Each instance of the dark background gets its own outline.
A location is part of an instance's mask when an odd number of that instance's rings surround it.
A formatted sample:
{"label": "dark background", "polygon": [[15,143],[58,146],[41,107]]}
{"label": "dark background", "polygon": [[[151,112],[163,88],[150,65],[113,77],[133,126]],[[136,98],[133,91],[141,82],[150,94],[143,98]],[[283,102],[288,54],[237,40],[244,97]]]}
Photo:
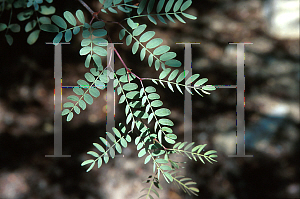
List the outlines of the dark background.
{"label": "dark background", "polygon": [[[184,59],[183,45],[177,45],[176,42],[200,42],[200,45],[192,45],[193,72],[209,79],[208,84],[217,85],[236,85],[236,46],[227,42],[250,42],[255,44],[245,46],[245,76],[246,82],[245,95],[246,155],[254,155],[254,158],[229,158],[228,155],[235,154],[236,114],[236,89],[218,89],[208,96],[193,95],[193,141],[197,144],[207,144],[206,150],[214,149],[218,151],[218,162],[213,164],[190,161],[186,157],[178,158],[187,162],[182,173],[196,182],[200,191],[199,196],[189,196],[172,184],[168,185],[162,178],[161,182],[164,189],[159,191],[161,198],[173,199],[194,198],[212,199],[299,198],[300,189],[299,176],[299,77],[299,24],[288,26],[290,15],[281,15],[283,28],[287,31],[281,33],[281,27],[271,21],[277,17],[276,13],[295,13],[299,21],[299,1],[285,9],[284,5],[279,5],[280,11],[276,10],[271,1],[238,1],[230,0],[222,1],[204,0],[194,2],[187,12],[198,17],[196,21],[185,18],[187,24],[168,22],[167,26],[159,21],[157,27],[145,18],[135,20],[141,24],[148,24],[147,30],[156,30],[156,36],[161,38],[177,54],[177,58],[183,63]],[[125,158],[116,158],[99,169],[95,168],[87,174],[80,163],[89,157],[86,152],[94,149],[92,142],[100,142],[98,136],[105,136],[105,92],[79,115],[75,114],[73,120],[67,124],[63,116],[63,154],[73,156],[69,158],[45,158],[45,155],[53,154],[53,130],[54,48],[44,42],[51,42],[55,35],[43,32],[36,44],[30,46],[25,42],[29,33],[24,33],[24,23],[18,23],[22,25],[21,33],[12,33],[15,42],[11,47],[5,42],[4,32],[0,32],[0,151],[0,198],[47,198],[126,199],[137,198],[144,193],[139,190],[150,185],[140,183],[152,174],[152,164],[143,165],[144,158],[138,158],[136,148],[132,142],[124,152]],[[79,56],[81,34],[73,38],[70,45],[63,45],[63,86],[74,86],[77,80],[84,78],[84,73],[88,71],[84,66],[85,57]],[[173,94],[168,88],[164,89],[159,85],[157,89],[166,107],[173,111],[170,117],[175,123],[173,130],[179,136],[178,141],[183,141],[183,104],[184,96],[177,91]],[[127,65],[142,77],[159,77],[153,67],[149,68],[146,62],[140,63],[139,54],[132,56],[131,47],[124,44],[115,46]],[[77,9],[83,10],[90,20],[89,13],[76,1],[54,1],[57,15],[61,16],[65,9],[75,13]],[[108,31],[114,42],[118,42],[119,27],[108,24]],[[116,122],[124,122],[123,106],[117,106],[116,115]],[[72,93],[72,89],[63,89],[63,104]],[[108,17],[101,13],[100,17],[117,21],[126,15]],[[98,1],[85,1],[95,10],[99,9]],[[0,23],[7,23],[9,13],[4,13],[0,19]],[[115,56],[115,68],[121,68],[120,60]],[[298,35],[293,34],[294,28],[298,29]],[[266,11],[273,8],[273,12]]]}

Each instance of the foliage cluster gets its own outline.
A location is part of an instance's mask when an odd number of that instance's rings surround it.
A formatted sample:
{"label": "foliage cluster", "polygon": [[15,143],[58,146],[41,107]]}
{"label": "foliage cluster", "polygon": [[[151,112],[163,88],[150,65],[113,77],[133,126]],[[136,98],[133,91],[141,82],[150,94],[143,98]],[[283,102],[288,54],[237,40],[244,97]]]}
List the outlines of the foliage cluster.
{"label": "foliage cluster", "polygon": [[[175,58],[177,53],[170,51],[169,45],[161,45],[164,39],[154,38],[155,31],[147,30],[147,25],[134,22],[137,17],[147,17],[149,21],[156,25],[158,21],[167,25],[166,19],[175,24],[174,17],[182,23],[186,23],[182,16],[195,21],[196,17],[184,12],[192,5],[192,0],[158,0],[141,0],[137,5],[130,0],[98,0],[102,7],[98,12],[94,12],[84,1],[78,0],[90,13],[92,17],[89,23],[80,8],[75,14],[68,11],[63,12],[63,17],[56,15],[49,17],[38,15],[54,15],[55,7],[43,5],[43,0],[2,0],[1,10],[11,10],[8,24],[0,23],[0,31],[6,30],[5,37],[8,43],[12,45],[13,39],[9,32],[20,32],[20,24],[11,24],[12,10],[18,8],[25,9],[16,16],[21,21],[29,20],[25,27],[25,32],[30,32],[27,41],[29,45],[35,43],[41,30],[56,33],[52,43],[57,44],[63,40],[67,42],[71,41],[73,36],[81,32],[82,38],[79,54],[85,57],[85,67],[91,69],[84,74],[85,79],[77,80],[78,87],[73,88],[74,94],[67,97],[70,101],[63,104],[62,116],[66,115],[66,120],[71,121],[74,116],[73,112],[80,114],[81,110],[85,110],[87,105],[92,105],[95,98],[99,97],[101,92],[105,90],[109,81],[113,81],[114,88],[119,96],[119,104],[125,104],[126,121],[119,124],[118,128],[113,127],[111,132],[106,132],[106,138],[100,137],[101,144],[93,143],[95,150],[86,152],[94,158],[85,161],[80,165],[84,166],[88,165],[87,172],[91,171],[95,164],[99,168],[117,153],[122,153],[123,149],[127,147],[129,142],[134,142],[137,148],[139,158],[145,157],[144,164],[153,161],[153,171],[154,175],[150,175],[145,182],[150,183],[150,187],[142,190],[147,192],[140,197],[153,198],[152,193],[159,197],[158,193],[154,187],[162,189],[159,183],[161,174],[168,183],[173,182],[189,194],[195,194],[199,191],[192,179],[178,174],[181,168],[180,163],[172,160],[170,155],[175,153],[187,156],[191,160],[199,160],[205,164],[205,160],[212,163],[217,156],[215,149],[202,153],[206,144],[193,146],[195,143],[176,142],[177,138],[172,129],[174,122],[167,117],[172,113],[169,109],[165,108],[155,87],[151,86],[144,87],[143,81],[150,81],[157,85],[167,86],[171,91],[175,92],[174,86],[181,94],[185,88],[190,94],[196,93],[201,96],[215,90],[214,86],[204,85],[209,79],[200,77],[199,73],[188,76],[188,71],[180,71],[181,62]],[[142,78],[134,74],[132,70],[128,68],[115,48],[109,48],[108,44],[112,43],[106,27],[106,23],[113,23],[120,27],[119,40],[124,40],[127,46],[131,46],[133,55],[138,53],[141,61],[147,60],[149,67],[154,66],[158,74],[158,78]],[[103,66],[102,59],[109,53],[113,54],[113,50],[117,54],[123,65],[120,69],[114,71],[109,64]],[[127,13],[127,17],[120,22],[105,21],[99,17],[100,13],[109,14],[117,14],[121,12]],[[164,144],[173,145],[173,148],[166,148]],[[154,123],[154,129],[148,127],[150,123]],[[51,4],[53,0],[46,0],[46,3]],[[135,133],[137,138],[132,139]]]}

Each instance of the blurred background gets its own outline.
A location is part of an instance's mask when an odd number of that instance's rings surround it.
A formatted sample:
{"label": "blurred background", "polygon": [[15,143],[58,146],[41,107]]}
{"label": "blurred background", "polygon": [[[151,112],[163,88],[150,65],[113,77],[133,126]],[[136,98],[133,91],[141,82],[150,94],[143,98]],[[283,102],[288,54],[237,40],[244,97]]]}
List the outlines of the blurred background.
{"label": "blurred background", "polygon": [[[185,19],[187,24],[168,22],[167,26],[159,21],[157,27],[145,18],[135,20],[141,24],[148,24],[148,30],[156,30],[156,37],[160,37],[176,53],[179,60],[184,63],[184,47],[176,42],[197,42],[201,45],[192,45],[192,62],[193,72],[209,79],[207,84],[216,85],[236,85],[236,45],[229,45],[228,42],[251,42],[253,45],[245,45],[245,76],[246,82],[245,93],[246,155],[254,155],[254,158],[229,158],[228,155],[235,154],[236,126],[236,90],[220,88],[203,97],[196,95],[192,96],[193,106],[193,143],[198,144],[207,144],[206,150],[214,149],[218,151],[218,162],[213,164],[192,161],[183,156],[175,157],[180,161],[186,161],[185,168],[182,172],[186,177],[191,177],[197,184],[200,196],[190,196],[174,185],[161,180],[163,190],[159,190],[161,199],[190,199],[194,198],[213,199],[293,198],[300,198],[299,165],[300,140],[299,136],[300,122],[299,109],[299,0],[274,1],[204,0],[198,1],[194,0],[187,13],[197,16],[197,20]],[[0,177],[0,199],[69,199],[134,199],[144,194],[139,191],[150,185],[140,183],[152,174],[152,164],[144,165],[144,158],[137,158],[136,146],[132,142],[123,152],[125,158],[116,158],[100,168],[86,173],[86,167],[80,167],[81,162],[89,158],[86,152],[94,149],[92,142],[100,143],[99,136],[105,137],[106,111],[106,98],[104,90],[96,101],[79,115],[75,115],[72,121],[67,123],[63,116],[63,154],[72,156],[68,158],[45,158],[45,155],[53,155],[54,93],[54,48],[44,42],[51,42],[55,35],[48,33],[42,33],[38,41],[30,47],[26,42],[28,33],[24,33],[24,23],[20,34],[13,33],[14,43],[11,47],[5,41],[4,32],[0,32]],[[63,45],[62,52],[63,86],[74,86],[78,79],[84,78],[84,73],[90,70],[84,67],[85,57],[79,56],[81,34],[77,34],[69,45]],[[183,141],[184,96],[177,91],[173,93],[168,89],[163,89],[160,85],[156,87],[166,107],[172,111],[171,118],[175,124],[173,130],[178,137],[178,141]],[[115,46],[127,65],[142,77],[159,77],[153,67],[149,68],[146,62],[141,63],[138,55],[132,55],[131,48],[124,44]],[[91,18],[78,1],[65,0],[53,2],[57,15],[61,16],[65,9],[75,13],[78,8]],[[108,24],[108,31],[114,42],[118,42],[119,27]],[[117,105],[116,110],[116,123],[125,121],[123,106]],[[100,17],[110,20],[119,21],[126,15],[106,15],[101,13]],[[63,88],[62,103],[67,102],[66,98],[73,93],[71,89]],[[94,11],[99,9],[99,2],[95,0],[85,1]],[[7,23],[10,15],[6,12],[0,18],[0,23]],[[121,67],[120,60],[115,56],[115,70]],[[153,85],[149,81],[145,85]]]}

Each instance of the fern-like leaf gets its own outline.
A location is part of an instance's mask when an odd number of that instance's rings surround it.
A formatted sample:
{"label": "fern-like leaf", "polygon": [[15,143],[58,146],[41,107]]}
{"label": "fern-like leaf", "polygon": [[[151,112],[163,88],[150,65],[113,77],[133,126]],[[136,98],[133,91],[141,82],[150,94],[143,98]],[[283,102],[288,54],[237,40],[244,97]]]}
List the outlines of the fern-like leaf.
{"label": "fern-like leaf", "polygon": [[[103,161],[105,162],[105,164],[108,163],[109,159],[108,153],[113,159],[115,156],[115,151],[113,147],[115,146],[118,153],[122,153],[122,147],[125,148],[127,147],[127,142],[131,142],[131,138],[127,132],[126,134],[126,129],[124,125],[120,122],[119,126],[122,133],[121,135],[120,131],[116,128],[114,127],[112,128],[114,135],[112,133],[108,132],[106,133],[108,137],[113,143],[112,145],[105,139],[101,137],[99,137],[103,144],[107,146],[108,148],[106,151],[101,145],[97,143],[93,143],[97,150],[103,154],[101,155],[94,151],[90,151],[86,153],[90,155],[97,158],[95,159],[91,159],[84,161],[80,166],[84,166],[88,164],[91,164],[87,170],[88,173],[94,166],[97,161],[98,165],[98,168],[100,168],[102,164]],[[115,135],[118,139],[114,138]],[[102,162],[102,157],[104,159],[103,160]]]}

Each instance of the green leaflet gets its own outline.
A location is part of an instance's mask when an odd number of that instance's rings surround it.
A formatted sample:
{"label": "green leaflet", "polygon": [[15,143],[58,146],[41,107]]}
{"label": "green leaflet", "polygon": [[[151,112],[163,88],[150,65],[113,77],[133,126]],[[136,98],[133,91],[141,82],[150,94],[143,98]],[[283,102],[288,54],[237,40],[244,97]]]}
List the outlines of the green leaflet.
{"label": "green leaflet", "polygon": [[94,40],[93,38],[93,42],[95,45],[102,46],[107,46],[108,45],[108,41],[106,39],[100,38],[95,38]]}
{"label": "green leaflet", "polygon": [[191,83],[197,79],[200,75],[199,74],[195,74],[191,76],[186,80],[185,85],[187,85]]}
{"label": "green leaflet", "polygon": [[171,111],[169,109],[165,108],[163,108],[156,110],[155,113],[156,116],[163,117],[167,116],[171,114]]}
{"label": "green leaflet", "polygon": [[174,15],[180,22],[185,23],[186,23],[179,15],[175,14]]}
{"label": "green leaflet", "polygon": [[156,92],[156,89],[154,87],[150,86],[149,86],[145,88],[145,90],[147,93],[151,93]]}
{"label": "green leaflet", "polygon": [[127,20],[127,24],[133,29],[137,28],[138,27],[138,23],[134,23],[134,21],[132,19],[128,18]]}
{"label": "green leaflet", "polygon": [[51,18],[52,21],[58,26],[64,29],[68,28],[67,27],[67,25],[63,18],[59,16],[55,15],[54,14]]}
{"label": "green leaflet", "polygon": [[99,169],[102,165],[102,158],[99,158],[98,161],[98,167]]}
{"label": "green leaflet", "polygon": [[125,34],[125,29],[122,29],[119,33],[119,39],[122,40],[124,38]]}
{"label": "green leaflet", "polygon": [[160,56],[160,60],[162,61],[166,61],[172,59],[176,57],[176,53],[174,52],[168,52],[164,53],[164,54]]}
{"label": "green leaflet", "polygon": [[119,138],[121,138],[121,134],[117,128],[113,127],[112,128],[112,129],[115,135]]}
{"label": "green leaflet", "polygon": [[119,100],[119,104],[123,103],[124,102],[126,98],[125,95],[122,95]]}
{"label": "green leaflet", "polygon": [[173,8],[173,12],[177,12],[181,6],[183,2],[183,0],[177,0],[177,1],[174,6]]}
{"label": "green leaflet", "polygon": [[[36,26],[37,22],[36,20],[31,20],[33,21],[28,22],[25,27],[25,32],[29,32],[30,31]],[[0,31],[1,31],[5,29],[6,29],[6,24],[2,24],[5,25],[1,27],[1,22],[0,24]]]}
{"label": "green leaflet", "polygon": [[37,40],[39,36],[40,30],[36,30],[32,32],[31,32],[27,39],[27,43],[30,45],[34,44]]}
{"label": "green leaflet", "polygon": [[216,88],[214,86],[208,85],[207,86],[203,86],[202,89],[207,90],[216,90]]}
{"label": "green leaflet", "polygon": [[146,48],[143,48],[140,53],[140,59],[142,62],[145,57],[146,52]]}
{"label": "green leaflet", "polygon": [[137,89],[138,87],[139,86],[135,83],[128,83],[124,85],[123,88],[123,89],[127,91],[131,91]]}
{"label": "green leaflet", "polygon": [[160,0],[157,5],[156,12],[158,13],[162,10],[165,0]]}
{"label": "green leaflet", "polygon": [[94,30],[92,34],[97,37],[101,37],[106,35],[107,33],[108,32],[104,29],[96,29],[98,30]]}
{"label": "green leaflet", "polygon": [[68,122],[72,120],[73,116],[73,114],[74,113],[70,112],[67,117],[66,121],[68,121]]}
{"label": "green leaflet", "polygon": [[177,75],[179,71],[178,69],[175,69],[170,75],[168,78],[168,81],[172,81]]}
{"label": "green leaflet", "polygon": [[81,42],[81,46],[84,47],[90,45],[90,43],[93,41],[90,39],[83,39]]}
{"label": "green leaflet", "polygon": [[167,65],[173,67],[180,67],[181,66],[181,62],[177,60],[173,59],[171,60],[169,60],[164,63]]}
{"label": "green leaflet", "polygon": [[64,15],[64,17],[68,22],[69,23],[73,26],[76,26],[76,20],[72,13],[68,11],[65,11],[63,15]]}
{"label": "green leaflet", "polygon": [[89,90],[89,93],[94,97],[99,97],[100,96],[100,92],[98,91],[99,90],[93,87],[92,86]]}
{"label": "green leaflet", "polygon": [[159,76],[159,79],[163,79],[170,73],[171,69],[170,68],[166,68],[168,69],[163,70]]}
{"label": "green leaflet", "polygon": [[174,0],[169,0],[166,5],[165,7],[165,11],[166,13],[170,11],[174,2]]}
{"label": "green leaflet", "polygon": [[122,149],[119,143],[116,143],[116,148],[117,152],[121,154],[122,153]]}
{"label": "green leaflet", "polygon": [[89,30],[83,30],[82,34],[83,38],[87,38],[90,37],[91,34]]}
{"label": "green leaflet", "polygon": [[147,164],[151,159],[151,155],[148,155],[145,159],[144,164]]}
{"label": "green leaflet", "polygon": [[183,13],[181,14],[187,18],[194,20],[198,18],[197,17],[186,13]]}
{"label": "green leaflet", "polygon": [[150,15],[147,15],[147,16],[150,21],[156,25],[157,25],[157,23],[155,19]]}
{"label": "green leaflet", "polygon": [[124,68],[120,68],[122,69],[118,69],[116,72],[117,75],[122,76],[120,75],[125,75],[126,73],[126,69]]}
{"label": "green leaflet", "polygon": [[66,98],[73,101],[78,101],[80,99],[78,97],[74,95],[71,95]]}
{"label": "green leaflet", "polygon": [[94,146],[101,152],[105,152],[104,148],[100,145],[97,143],[93,143]]}
{"label": "green leaflet", "polygon": [[192,0],[187,0],[189,1],[184,2],[180,9],[181,12],[185,10],[189,7],[190,7],[191,3],[192,5]]}
{"label": "green leaflet", "polygon": [[165,53],[170,50],[170,47],[165,45],[163,45],[159,47],[154,50],[153,53],[155,55],[160,55],[164,53]]}
{"label": "green leaflet", "polygon": [[109,7],[108,10],[113,13],[117,14],[118,12],[114,9],[111,7]]}
{"label": "green leaflet", "polygon": [[121,145],[125,148],[127,147],[127,141],[123,138],[121,138],[121,142],[120,140]]}
{"label": "green leaflet", "polygon": [[77,10],[76,12],[76,16],[81,23],[84,24],[85,22],[85,20],[83,12],[81,10]]}
{"label": "green leaflet", "polygon": [[86,73],[85,74],[85,78],[90,82],[94,82],[95,80],[94,76],[90,73],[88,72]]}
{"label": "green leaflet", "polygon": [[139,150],[143,147],[143,143],[141,141],[137,146],[137,150]]}
{"label": "green leaflet", "polygon": [[73,32],[74,35],[77,35],[79,33],[80,29],[80,27],[74,27]]}
{"label": "green leaflet", "polygon": [[132,40],[132,36],[130,35],[129,34],[126,38],[126,45],[129,46],[131,44]]}
{"label": "green leaflet", "polygon": [[86,65],[87,63],[86,67],[87,67],[89,66],[91,57],[93,58],[93,60],[98,68],[98,70],[102,70],[103,68],[102,64],[102,60],[101,60],[100,56],[99,56],[95,54],[91,55],[93,56],[88,55],[87,57],[87,61]]}
{"label": "green leaflet", "polygon": [[106,132],[107,137],[114,143],[116,142],[116,140],[114,136],[109,132]]}
{"label": "green leaflet", "polygon": [[138,154],[138,156],[139,158],[144,156],[146,153],[146,149],[144,147]]}
{"label": "green leaflet", "polygon": [[17,33],[15,32],[20,32],[20,25],[18,24],[10,24],[7,28],[11,30],[11,31]]}
{"label": "green leaflet", "polygon": [[94,76],[97,76],[101,73],[94,68],[91,68],[90,71]]}
{"label": "green leaflet", "polygon": [[79,101],[79,105],[84,111],[86,108],[86,103],[82,100]]}
{"label": "green leaflet", "polygon": [[168,161],[164,159],[158,159],[154,160],[158,163],[164,164],[162,163],[168,163]]}
{"label": "green leaflet", "polygon": [[[159,122],[160,124],[170,126],[174,126],[174,124],[171,120],[167,119],[160,119]],[[158,100],[157,99],[157,101],[158,101]]]}
{"label": "green leaflet", "polygon": [[143,24],[144,25],[140,25],[135,29],[134,30],[132,34],[134,35],[132,36],[138,36],[146,29],[147,25]]}
{"label": "green leaflet", "polygon": [[[135,108],[141,108],[142,107],[142,103],[139,101],[134,101],[136,102],[131,102],[129,103],[130,107]],[[146,112],[147,112],[147,111],[146,110]]]}
{"label": "green leaflet", "polygon": [[104,3],[104,9],[106,9],[112,5],[112,1],[114,0],[106,0]]}
{"label": "green leaflet", "polygon": [[159,167],[163,170],[167,170],[168,171],[173,169],[169,166],[167,165],[163,165]]}
{"label": "green leaflet", "polygon": [[142,35],[141,36],[139,39],[140,42],[145,42],[151,39],[155,34],[155,32],[153,31],[148,31],[146,32]]}
{"label": "green leaflet", "polygon": [[138,15],[140,15],[143,11],[147,3],[147,0],[142,0],[139,4],[139,8],[137,10]]}
{"label": "green leaflet", "polygon": [[89,84],[84,80],[78,80],[77,83],[78,85],[83,87],[88,88],[89,86]]}
{"label": "green leaflet", "polygon": [[162,23],[167,24],[163,17],[159,15],[157,15],[157,17]]}
{"label": "green leaflet", "polygon": [[106,56],[107,55],[107,51],[103,48],[98,46],[94,46],[93,49],[94,52],[100,56]]}
{"label": "green leaflet", "polygon": [[51,24],[51,19],[48,17],[41,17],[37,20],[42,24]]}
{"label": "green leaflet", "polygon": [[148,114],[142,111],[138,110],[136,111],[135,111],[133,115],[136,117],[144,119],[147,119],[148,118]]}
{"label": "green leaflet", "polygon": [[152,93],[148,95],[148,98],[151,100],[159,99],[161,97],[156,93]]}
{"label": "green leaflet", "polygon": [[185,77],[186,76],[188,75],[189,71],[184,71],[177,77],[176,82],[176,83],[180,83]]}
{"label": "green leaflet", "polygon": [[122,6],[118,5],[117,8],[121,11],[127,13],[131,12],[130,11],[126,9],[125,10]]}
{"label": "green leaflet", "polygon": [[[81,50],[79,52],[80,55],[88,55],[86,54],[90,53],[91,49],[92,50],[90,46],[88,46],[81,48]],[[54,41],[53,43],[55,43]]]}
{"label": "green leaflet", "polygon": [[194,84],[194,87],[197,87],[202,85],[208,81],[208,79],[207,78],[203,78],[199,80]]}
{"label": "green leaflet", "polygon": [[103,28],[105,25],[105,23],[101,21],[97,21],[92,24],[92,28],[96,29]]}
{"label": "green leaflet", "polygon": [[99,154],[93,151],[90,151],[86,153],[90,155],[91,155],[95,157],[99,157]]}
{"label": "green leaflet", "polygon": [[90,160],[86,160],[80,165],[83,166],[84,166],[93,162],[95,161],[91,159]]}
{"label": "green leaflet", "polygon": [[[154,6],[155,0],[150,0],[147,7],[147,13],[150,14]],[[148,14],[148,16],[149,16],[149,15]]]}
{"label": "green leaflet", "polygon": [[75,105],[71,102],[67,102],[65,103],[64,103],[63,107],[66,108],[71,108]]}
{"label": "green leaflet", "polygon": [[164,41],[160,38],[156,38],[154,39],[153,39],[147,43],[146,48],[151,49],[156,47],[162,43]]}
{"label": "green leaflet", "polygon": [[152,107],[159,107],[163,105],[163,102],[159,100],[154,100],[156,101],[152,101],[151,104]]}
{"label": "green leaflet", "polygon": [[54,44],[58,44],[61,40],[63,36],[63,33],[61,32],[59,32],[55,37],[53,40],[53,41]]}
{"label": "green leaflet", "polygon": [[88,94],[84,94],[84,99],[86,102],[87,103],[90,105],[93,103],[93,98]]}
{"label": "green leaflet", "polygon": [[173,178],[169,173],[165,172],[162,174],[167,177],[166,178],[172,182],[173,182]]}
{"label": "green leaflet", "polygon": [[63,110],[61,115],[63,116],[69,113],[71,111],[69,109],[65,109]]}
{"label": "green leaflet", "polygon": [[150,123],[153,118],[154,114],[155,113],[151,113],[148,118],[148,125]]}
{"label": "green leaflet", "polygon": [[150,54],[148,58],[148,63],[149,67],[151,67],[153,62],[153,54]]}
{"label": "green leaflet", "polygon": [[115,5],[121,3],[123,1],[121,0],[113,0],[113,4]]}
{"label": "green leaflet", "polygon": [[76,106],[74,106],[74,111],[76,114],[80,114],[80,109]]}
{"label": "green leaflet", "polygon": [[170,15],[166,14],[166,16],[171,22],[176,23]]}

